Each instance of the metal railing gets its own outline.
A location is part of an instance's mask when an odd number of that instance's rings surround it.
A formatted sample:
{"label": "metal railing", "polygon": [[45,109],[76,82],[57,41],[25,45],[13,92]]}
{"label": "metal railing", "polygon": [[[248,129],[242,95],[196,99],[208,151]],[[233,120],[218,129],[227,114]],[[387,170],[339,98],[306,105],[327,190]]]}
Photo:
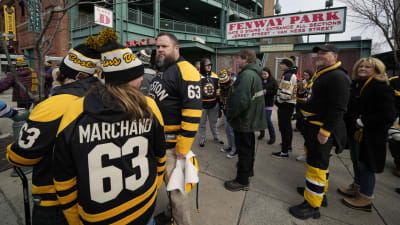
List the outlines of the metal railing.
{"label": "metal railing", "polygon": [[254,13],[253,11],[242,6],[238,4],[231,1],[230,4],[230,6],[231,10],[241,13],[248,16],[250,18],[254,17]]}
{"label": "metal railing", "polygon": [[73,24],[72,28],[81,28],[88,27],[94,25],[94,15],[92,14],[90,15],[83,15],[79,16],[78,20]]}
{"label": "metal railing", "polygon": [[[160,18],[160,28],[166,30],[182,32],[194,33],[214,36],[221,37],[221,33],[220,29],[190,23],[162,18]],[[154,20],[153,15],[144,13],[140,11],[133,9],[129,9],[128,14],[128,21],[130,22],[139,24],[151,27],[154,27]]]}

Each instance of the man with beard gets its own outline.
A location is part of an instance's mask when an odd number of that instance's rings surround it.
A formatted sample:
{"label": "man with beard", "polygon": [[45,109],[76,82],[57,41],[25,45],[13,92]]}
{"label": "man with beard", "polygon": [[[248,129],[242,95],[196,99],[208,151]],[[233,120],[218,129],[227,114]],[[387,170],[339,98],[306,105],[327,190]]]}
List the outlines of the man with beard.
{"label": "man with beard", "polygon": [[[172,171],[175,169],[176,159],[185,159],[190,150],[199,126],[202,110],[200,75],[194,66],[180,56],[178,41],[174,35],[169,33],[160,33],[157,38],[156,63],[158,70],[157,76],[153,80],[150,86],[149,95],[154,98],[163,116],[165,126],[164,127],[167,151],[166,152],[167,158],[165,168],[165,182],[168,184]],[[163,224],[170,223],[172,216],[179,225],[191,225],[189,198],[178,191],[176,190],[170,192],[170,199],[172,215],[169,215],[169,209],[155,217],[156,224]]]}
{"label": "man with beard", "polygon": [[261,67],[256,64],[256,53],[252,50],[248,49],[240,50],[238,61],[239,67],[241,71],[238,75],[236,80],[233,85],[229,90],[226,113],[227,118],[234,131],[234,137],[239,159],[237,166],[237,174],[234,180],[227,181],[223,184],[227,190],[232,191],[248,190],[249,182],[249,178],[253,173],[255,146],[255,142],[254,131],[262,130],[267,127],[264,98],[261,76],[262,71]]}
{"label": "man with beard", "polygon": [[346,132],[343,116],[347,109],[348,101],[350,94],[350,80],[338,59],[338,49],[335,45],[329,44],[325,45],[313,48],[313,52],[317,53],[318,58],[317,63],[319,69],[309,82],[306,90],[303,95],[298,94],[298,98],[300,105],[300,111],[305,120],[303,130],[303,135],[305,140],[304,147],[307,152],[307,160],[306,183],[305,188],[300,187],[296,190],[304,196],[304,202],[298,205],[289,208],[289,213],[299,219],[320,218],[319,206],[327,206],[327,202],[325,194],[328,188],[329,164],[330,152],[333,146],[336,146],[336,153],[340,153],[345,146],[346,140]]}

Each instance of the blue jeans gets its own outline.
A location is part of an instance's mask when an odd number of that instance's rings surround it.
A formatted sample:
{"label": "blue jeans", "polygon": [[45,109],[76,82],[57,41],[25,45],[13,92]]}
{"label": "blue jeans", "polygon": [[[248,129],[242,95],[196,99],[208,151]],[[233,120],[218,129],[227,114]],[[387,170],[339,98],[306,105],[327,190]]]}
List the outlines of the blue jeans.
{"label": "blue jeans", "polygon": [[[266,114],[267,126],[269,132],[270,138],[271,139],[275,139],[276,135],[275,137],[275,132],[273,124],[271,118],[272,114],[272,110],[266,110]],[[265,131],[263,130],[261,130],[260,133],[263,137],[265,135]]]}
{"label": "blue jeans", "polygon": [[354,181],[355,183],[360,185],[360,193],[361,193],[369,197],[371,197],[373,194],[376,181],[375,177],[375,173],[368,170],[363,163],[359,162],[360,161],[356,162],[353,161],[354,177]]}
{"label": "blue jeans", "polygon": [[232,148],[232,149],[236,149],[235,141],[234,137],[234,133],[233,129],[228,122],[227,119],[226,115],[224,115],[224,126],[228,142],[228,146]]}
{"label": "blue jeans", "polygon": [[151,217],[149,221],[146,225],[155,225],[155,222],[153,217]]}

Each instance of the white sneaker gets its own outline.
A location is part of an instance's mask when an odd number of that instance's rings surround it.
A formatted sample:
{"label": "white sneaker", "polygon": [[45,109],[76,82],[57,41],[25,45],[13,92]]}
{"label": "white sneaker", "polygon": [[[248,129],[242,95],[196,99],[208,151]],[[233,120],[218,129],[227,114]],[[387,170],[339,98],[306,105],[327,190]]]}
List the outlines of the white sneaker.
{"label": "white sneaker", "polygon": [[307,156],[308,155],[304,154],[302,155],[301,155],[297,157],[296,156],[296,161],[306,161],[307,157]]}
{"label": "white sneaker", "polygon": [[231,151],[233,149],[229,146],[224,146],[226,147],[221,148],[220,151],[226,153]]}
{"label": "white sneaker", "polygon": [[234,149],[225,156],[230,159],[234,158],[238,155],[235,149]]}

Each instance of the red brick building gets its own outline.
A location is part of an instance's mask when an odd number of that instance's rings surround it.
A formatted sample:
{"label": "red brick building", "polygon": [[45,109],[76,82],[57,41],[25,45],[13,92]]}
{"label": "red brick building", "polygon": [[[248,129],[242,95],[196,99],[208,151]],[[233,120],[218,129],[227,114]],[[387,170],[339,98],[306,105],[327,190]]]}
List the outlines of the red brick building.
{"label": "red brick building", "polygon": [[[30,32],[28,30],[28,14],[27,5],[21,0],[2,0],[0,3],[1,10],[0,17],[0,31],[2,34],[5,30],[5,22],[4,14],[3,5],[11,6],[15,6],[16,36],[16,41],[9,40],[10,51],[13,53],[21,54],[35,58],[34,48],[35,46],[35,39],[38,35],[38,33]],[[69,48],[70,48],[69,25],[69,17],[68,12],[63,18],[57,33],[50,49],[45,56],[51,56],[62,57],[66,55]],[[42,7],[43,23],[47,20],[48,13],[47,12],[52,6],[50,0],[42,0]],[[50,24],[45,35],[45,38],[49,38],[51,34],[55,27],[57,19],[60,15],[56,15]]]}

